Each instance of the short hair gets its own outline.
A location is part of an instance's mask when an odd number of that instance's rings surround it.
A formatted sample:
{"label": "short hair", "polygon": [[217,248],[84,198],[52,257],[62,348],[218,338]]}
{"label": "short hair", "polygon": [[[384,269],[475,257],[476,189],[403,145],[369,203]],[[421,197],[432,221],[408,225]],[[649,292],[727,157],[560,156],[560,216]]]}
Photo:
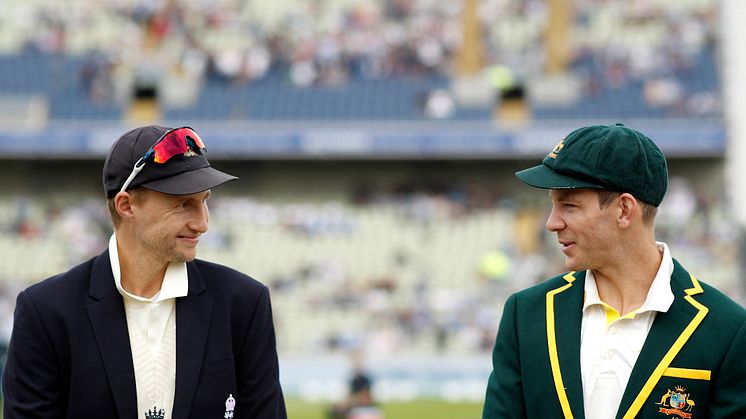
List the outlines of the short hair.
{"label": "short hair", "polygon": [[[106,199],[107,206],[113,226],[117,228],[121,222],[121,217],[118,213],[115,207],[115,197]],[[140,199],[141,196],[144,196],[140,193],[142,188],[134,188],[127,191],[133,199]]]}
{"label": "short hair", "polygon": [[[657,207],[635,197],[637,201],[642,209],[642,215],[643,223],[647,225],[653,225],[657,212]],[[606,208],[615,199],[621,195],[621,192],[602,189],[597,191],[600,209]]]}
{"label": "short hair", "polygon": [[114,227],[118,227],[121,222],[121,217],[116,210],[114,202],[115,198],[107,198],[106,201],[107,208],[110,215],[110,218]]}

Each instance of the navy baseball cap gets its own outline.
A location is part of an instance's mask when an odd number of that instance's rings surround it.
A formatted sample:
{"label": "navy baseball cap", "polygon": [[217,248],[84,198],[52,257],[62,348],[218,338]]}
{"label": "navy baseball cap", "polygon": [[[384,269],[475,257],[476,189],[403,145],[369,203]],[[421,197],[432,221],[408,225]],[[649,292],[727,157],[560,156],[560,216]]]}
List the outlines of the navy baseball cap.
{"label": "navy baseball cap", "polygon": [[177,195],[198,193],[238,178],[212,168],[205,154],[206,149],[199,135],[190,127],[172,128],[150,125],[131,130],[122,135],[112,146],[106,159],[103,170],[103,184],[107,198],[113,198],[119,191],[142,187],[160,192]]}

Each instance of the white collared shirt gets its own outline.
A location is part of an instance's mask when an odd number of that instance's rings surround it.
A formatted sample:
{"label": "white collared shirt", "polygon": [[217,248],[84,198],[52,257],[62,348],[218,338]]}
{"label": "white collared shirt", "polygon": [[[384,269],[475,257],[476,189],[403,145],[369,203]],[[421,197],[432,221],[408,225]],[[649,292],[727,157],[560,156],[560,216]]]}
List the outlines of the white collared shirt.
{"label": "white collared shirt", "polygon": [[185,263],[172,263],[167,267],[160,291],[150,298],[144,298],[128,292],[122,286],[116,234],[112,234],[109,243],[109,256],[116,288],[123,297],[133,360],[137,393],[138,417],[145,417],[145,413],[154,407],[165,410],[164,419],[170,419],[173,407],[175,387],[176,359],[175,298],[187,296],[188,290],[188,277]]}
{"label": "white collared shirt", "polygon": [[674,300],[670,282],[674,267],[668,246],[662,242],[657,242],[658,248],[662,254],[662,261],[644,302],[641,307],[621,317],[618,312],[609,306],[600,299],[593,271],[586,271],[585,292],[581,330],[581,352],[580,357],[585,413],[585,418],[606,419],[615,417],[634,365],[650,330],[657,312],[667,312]]}

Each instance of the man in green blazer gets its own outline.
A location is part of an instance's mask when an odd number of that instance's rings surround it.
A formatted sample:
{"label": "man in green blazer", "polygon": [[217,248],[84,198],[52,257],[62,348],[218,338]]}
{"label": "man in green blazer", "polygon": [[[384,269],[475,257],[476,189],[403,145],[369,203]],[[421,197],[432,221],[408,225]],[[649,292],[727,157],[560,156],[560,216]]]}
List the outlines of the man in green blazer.
{"label": "man in green blazer", "polygon": [[672,257],[666,244],[655,240],[654,218],[668,186],[667,162],[661,151],[646,135],[619,124],[608,126],[590,126],[573,131],[550,152],[540,165],[515,173],[521,180],[531,186],[550,190],[552,209],[545,227],[557,235],[569,272],[510,296],[505,305],[493,353],[493,370],[488,383],[483,415],[484,419],[527,418],[648,418],[653,419],[746,418],[746,310],[723,294],[692,276]]}

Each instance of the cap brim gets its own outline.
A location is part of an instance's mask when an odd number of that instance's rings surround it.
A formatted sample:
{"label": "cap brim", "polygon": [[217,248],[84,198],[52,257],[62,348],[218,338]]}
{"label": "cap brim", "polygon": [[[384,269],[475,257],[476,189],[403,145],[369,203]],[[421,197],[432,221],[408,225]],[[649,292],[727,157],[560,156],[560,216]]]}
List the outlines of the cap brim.
{"label": "cap brim", "polygon": [[514,173],[516,176],[525,183],[536,188],[547,189],[575,189],[586,188],[599,189],[604,187],[602,185],[579,179],[573,177],[558,173],[543,164]]}
{"label": "cap brim", "polygon": [[182,173],[174,176],[143,184],[142,187],[164,193],[176,195],[183,195],[197,193],[214,188],[226,182],[239,178],[222,172],[210,167],[203,168]]}

